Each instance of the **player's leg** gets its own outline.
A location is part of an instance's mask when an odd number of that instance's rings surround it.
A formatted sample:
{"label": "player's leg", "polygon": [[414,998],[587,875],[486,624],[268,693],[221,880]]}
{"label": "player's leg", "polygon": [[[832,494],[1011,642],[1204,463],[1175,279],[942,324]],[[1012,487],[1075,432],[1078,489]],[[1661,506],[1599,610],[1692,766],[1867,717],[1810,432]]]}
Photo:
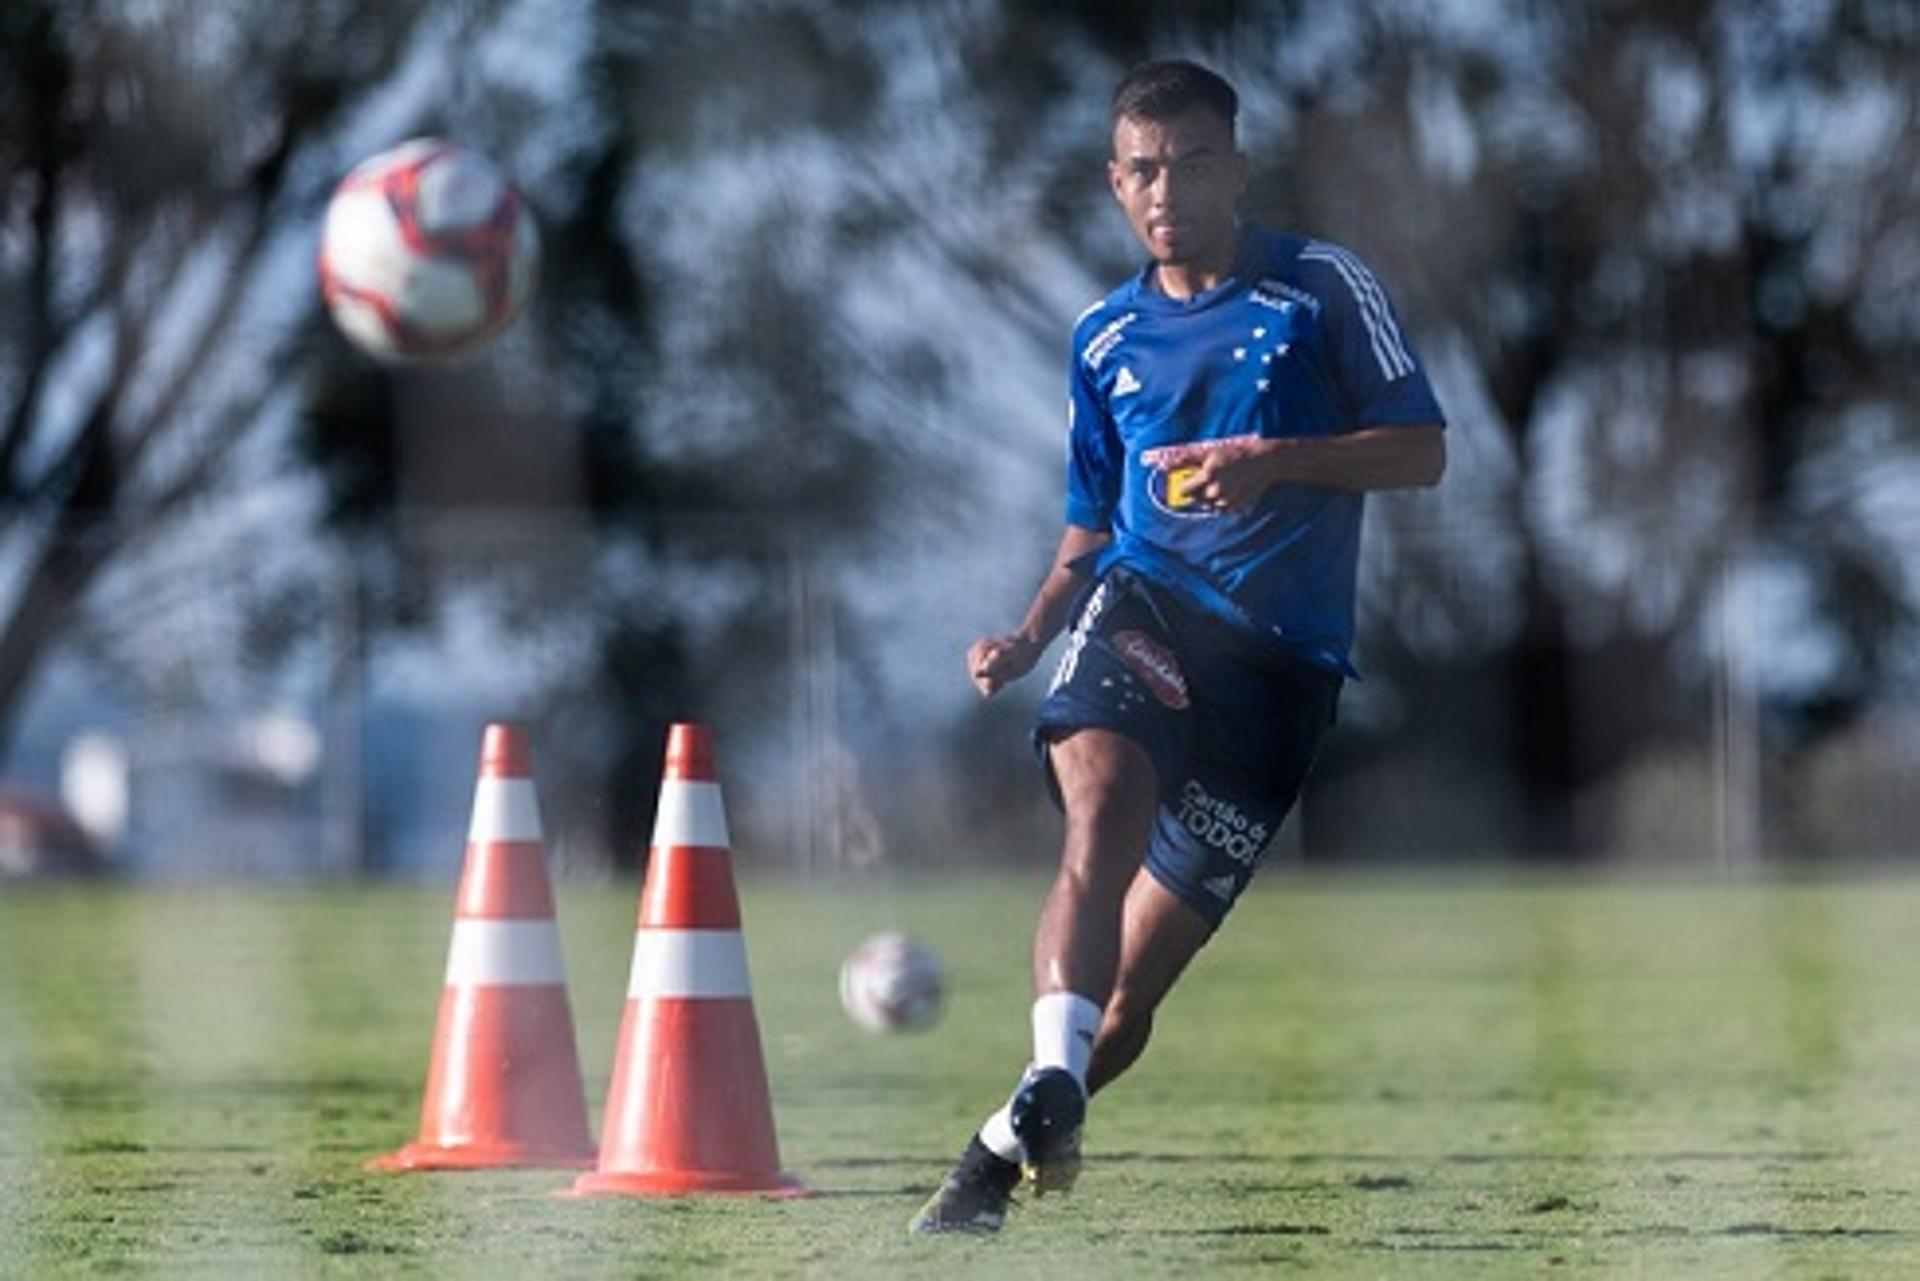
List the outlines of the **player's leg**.
{"label": "player's leg", "polygon": [[[1158,640],[1157,619],[1135,592],[1117,579],[1098,586],[1084,601],[1036,729],[1050,786],[1066,817],[1059,868],[1036,924],[1034,950],[1033,1057],[1010,1099],[984,1123],[912,1226],[917,1233],[997,1231],[1025,1163],[1038,1191],[1067,1187],[1078,1167],[1078,1136],[1085,1109],[1085,1075],[1120,961],[1123,910],[1155,813],[1159,761],[1176,755],[1184,700],[1167,694],[1164,673],[1175,661]],[[1162,657],[1149,671],[1117,652],[1106,635],[1120,629],[1134,632]]]}
{"label": "player's leg", "polygon": [[1155,1011],[1194,956],[1210,938],[1215,927],[1144,868],[1136,874],[1125,902],[1119,973],[1106,1007],[1085,1082],[1090,1096],[1122,1074],[1136,1061],[1150,1039]]}
{"label": "player's leg", "polygon": [[1008,1102],[988,1120],[913,1224],[915,1232],[994,1232],[1003,1224],[1007,1198],[1023,1173],[1037,1193],[1069,1189],[1077,1176],[1089,1070],[1105,1007],[1122,966],[1124,919],[1156,807],[1154,765],[1135,741],[1107,729],[1078,729],[1049,744],[1048,757],[1065,816],[1060,863],[1036,925],[1033,953],[1033,1060]]}
{"label": "player's leg", "polygon": [[[1124,909],[1158,807],[1155,766],[1138,742],[1113,730],[1086,728],[1063,735],[1049,746],[1049,759],[1066,818],[1060,864],[1036,928],[1033,952],[1032,1063],[1005,1110],[1004,1123],[1023,1158],[1023,1172],[1036,1194],[1071,1189],[1080,1169],[1080,1139],[1088,1095],[1087,1074],[1106,1007],[1120,966]],[[1000,1133],[1002,1117],[989,1121],[989,1136]]]}
{"label": "player's leg", "polygon": [[[1145,750],[1130,738],[1110,730],[1080,729],[1050,744],[1049,755],[1066,820],[1059,866],[1037,924],[1033,948],[1033,989],[1036,999],[1055,993],[1074,993],[1099,1008],[1106,1004],[1120,965],[1123,912],[1157,808],[1154,767]],[[1090,1054],[1094,1025],[1085,1038],[1084,1053]],[[1080,1055],[1075,1074],[1084,1077],[1084,1055]]]}
{"label": "player's leg", "polygon": [[1296,799],[1337,703],[1339,680],[1309,668],[1241,665],[1226,646],[1201,643],[1188,645],[1189,672],[1207,699],[1186,764],[1157,812],[1144,861],[1126,897],[1119,977],[1106,1005],[1087,1082],[1091,1092],[1106,1086],[1132,1066],[1151,1037],[1155,1012],[1192,959],[1233,908]]}

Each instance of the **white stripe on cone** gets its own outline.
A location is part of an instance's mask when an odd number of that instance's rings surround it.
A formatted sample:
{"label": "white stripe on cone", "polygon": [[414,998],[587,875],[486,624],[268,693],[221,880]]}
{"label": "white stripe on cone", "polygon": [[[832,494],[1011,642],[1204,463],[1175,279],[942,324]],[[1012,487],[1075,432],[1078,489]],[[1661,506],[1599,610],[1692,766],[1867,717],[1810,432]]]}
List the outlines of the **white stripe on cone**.
{"label": "white stripe on cone", "polygon": [[534,781],[527,778],[500,778],[484,777],[477,781],[469,835],[470,842],[538,842],[544,838]]}
{"label": "white stripe on cone", "polygon": [[687,930],[644,928],[637,932],[628,992],[629,999],[652,997],[685,998],[745,998],[751,994],[742,934],[737,930]]}
{"label": "white stripe on cone", "polygon": [[717,782],[695,780],[667,779],[661,784],[652,843],[654,848],[689,847],[727,848],[730,844],[720,786]]}
{"label": "white stripe on cone", "polygon": [[448,986],[557,985],[566,982],[556,923],[549,919],[521,920],[476,919],[456,919],[444,982]]}

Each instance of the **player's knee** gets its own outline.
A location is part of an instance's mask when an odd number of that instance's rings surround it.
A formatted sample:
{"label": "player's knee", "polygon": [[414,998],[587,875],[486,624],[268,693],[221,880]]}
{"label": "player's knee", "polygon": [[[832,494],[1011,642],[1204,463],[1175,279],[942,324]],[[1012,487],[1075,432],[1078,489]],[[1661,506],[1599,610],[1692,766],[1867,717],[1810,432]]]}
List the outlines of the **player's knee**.
{"label": "player's knee", "polygon": [[1117,911],[1139,866],[1140,855],[1138,842],[1119,839],[1096,829],[1078,828],[1071,824],[1061,850],[1060,875],[1081,893],[1097,895],[1103,899],[1111,899]]}

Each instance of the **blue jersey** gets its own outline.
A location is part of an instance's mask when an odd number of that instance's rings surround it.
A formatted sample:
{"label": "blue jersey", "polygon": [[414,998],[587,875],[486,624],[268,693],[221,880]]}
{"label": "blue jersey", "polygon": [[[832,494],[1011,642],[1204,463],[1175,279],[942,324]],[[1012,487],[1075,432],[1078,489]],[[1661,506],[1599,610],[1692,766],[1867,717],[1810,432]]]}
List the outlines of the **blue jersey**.
{"label": "blue jersey", "polygon": [[1378,281],[1355,254],[1331,244],[1248,227],[1231,277],[1189,300],[1173,299],[1153,287],[1151,265],[1082,315],[1075,328],[1070,379],[1067,523],[1114,534],[1095,569],[1123,563],[1264,642],[1321,666],[1348,673],[1363,496],[1356,491],[1279,484],[1246,511],[1223,513],[1182,501],[1179,475],[1148,465],[1141,455],[1155,448],[1248,435],[1270,438],[1324,437],[1370,427],[1443,422],[1438,403]]}

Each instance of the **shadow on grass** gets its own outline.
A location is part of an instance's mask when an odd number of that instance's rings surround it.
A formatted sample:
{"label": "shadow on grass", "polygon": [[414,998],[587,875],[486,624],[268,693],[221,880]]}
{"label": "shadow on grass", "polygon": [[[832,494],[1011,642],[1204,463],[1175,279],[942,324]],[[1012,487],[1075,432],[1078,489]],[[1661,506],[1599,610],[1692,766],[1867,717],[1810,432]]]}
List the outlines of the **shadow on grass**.
{"label": "shadow on grass", "polygon": [[1136,1162],[1159,1165],[1254,1166],[1263,1165],[1342,1164],[1401,1166],[1430,1161],[1464,1165],[1542,1163],[1546,1164],[1599,1165],[1771,1161],[1810,1163],[1845,1159],[1851,1154],[1838,1150],[1804,1149],[1692,1150],[1666,1151],[1555,1152],[1551,1151],[1454,1152],[1410,1159],[1405,1152],[1365,1151],[1290,1152],[1270,1154],[1189,1152],[1101,1151],[1095,1154],[1101,1163]]}
{"label": "shadow on grass", "polygon": [[1752,1239],[1764,1242],[1877,1241],[1908,1241],[1920,1239],[1920,1232],[1901,1229],[1849,1226],[1811,1228],[1752,1222],[1713,1228],[1693,1228],[1675,1223],[1616,1228],[1595,1232],[1576,1223],[1563,1232],[1515,1228],[1453,1234],[1441,1229],[1411,1227],[1391,1230],[1356,1243],[1360,1248],[1405,1253],[1425,1251],[1442,1253],[1513,1252],[1552,1248],[1568,1242],[1596,1237],[1618,1241],[1648,1240],[1697,1241]]}
{"label": "shadow on grass", "polygon": [[203,1097],[223,1101],[245,1098],[288,1099],[310,1101],[330,1096],[418,1098],[418,1084],[399,1084],[388,1079],[352,1076],[334,1077],[250,1077],[183,1080],[136,1075],[86,1080],[46,1080],[33,1083],[33,1095],[40,1103],[67,1106]]}
{"label": "shadow on grass", "polygon": [[1090,1159],[1097,1159],[1101,1164],[1135,1162],[1158,1165],[1200,1165],[1241,1167],[1271,1164],[1289,1158],[1278,1156],[1266,1156],[1244,1153],[1191,1153],[1128,1150],[1114,1152],[1096,1151]]}
{"label": "shadow on grass", "polygon": [[906,1156],[825,1158],[808,1162],[808,1168],[853,1170],[876,1169],[920,1169],[931,1167],[943,1169],[953,1161],[950,1153],[939,1156],[919,1157]]}
{"label": "shadow on grass", "polygon": [[930,1195],[935,1185],[931,1183],[889,1188],[865,1188],[861,1189],[809,1187],[802,1200],[838,1200],[924,1198]]}
{"label": "shadow on grass", "polygon": [[1308,1236],[1331,1236],[1331,1229],[1323,1225],[1280,1222],[1269,1224],[1239,1224],[1179,1229],[1161,1229],[1158,1234],[1173,1236],[1215,1237]]}
{"label": "shadow on grass", "polygon": [[1138,1162],[1150,1164],[1230,1166],[1338,1164],[1401,1166],[1429,1162],[1470,1165],[1540,1163],[1544,1164],[1601,1165],[1772,1161],[1810,1163],[1847,1159],[1851,1154],[1840,1150],[1802,1149],[1693,1150],[1665,1151],[1523,1151],[1439,1153],[1429,1157],[1411,1158],[1404,1152],[1368,1151],[1297,1151],[1273,1154],[1121,1151],[1096,1153],[1100,1163]]}

